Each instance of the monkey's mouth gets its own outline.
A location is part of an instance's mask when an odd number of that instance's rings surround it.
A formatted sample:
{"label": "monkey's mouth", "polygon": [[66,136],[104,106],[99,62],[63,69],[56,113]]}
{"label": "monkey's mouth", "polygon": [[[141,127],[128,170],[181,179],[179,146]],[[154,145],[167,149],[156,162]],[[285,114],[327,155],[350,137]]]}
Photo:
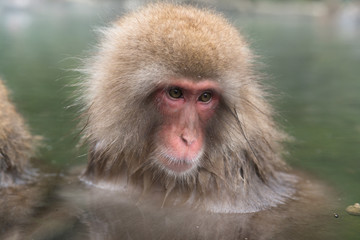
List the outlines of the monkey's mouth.
{"label": "monkey's mouth", "polygon": [[173,157],[169,156],[163,156],[165,155],[161,156],[158,159],[162,166],[171,171],[178,174],[187,172],[194,168],[196,166],[197,160],[198,159],[193,159],[187,160],[189,159],[177,159]]}

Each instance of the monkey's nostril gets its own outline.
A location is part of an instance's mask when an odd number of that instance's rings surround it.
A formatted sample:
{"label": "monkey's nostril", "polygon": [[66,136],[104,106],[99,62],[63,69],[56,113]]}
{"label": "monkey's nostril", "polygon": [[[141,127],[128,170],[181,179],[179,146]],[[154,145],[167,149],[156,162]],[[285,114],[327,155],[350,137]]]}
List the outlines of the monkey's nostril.
{"label": "monkey's nostril", "polygon": [[197,139],[193,136],[189,136],[189,135],[182,134],[180,137],[184,143],[188,146],[192,145],[195,141]]}

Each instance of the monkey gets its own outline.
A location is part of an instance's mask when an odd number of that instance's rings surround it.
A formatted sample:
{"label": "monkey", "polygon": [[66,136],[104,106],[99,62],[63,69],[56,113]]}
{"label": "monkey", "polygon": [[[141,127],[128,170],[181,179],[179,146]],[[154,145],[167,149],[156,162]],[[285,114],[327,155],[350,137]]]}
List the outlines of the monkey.
{"label": "monkey", "polygon": [[30,166],[30,159],[34,156],[37,143],[40,138],[31,134],[23,118],[17,111],[10,99],[7,89],[0,78],[0,197],[0,238],[5,238],[3,233],[17,225],[24,223],[29,215],[31,215],[33,208],[38,200],[40,195],[38,189],[28,189],[28,185],[34,183],[37,176],[37,171]]}
{"label": "monkey", "polygon": [[0,188],[26,183],[31,180],[33,173],[29,169],[29,159],[34,155],[34,146],[35,138],[30,133],[22,117],[17,112],[14,106],[10,101],[7,90],[0,78],[0,157]]}
{"label": "monkey", "polygon": [[103,37],[97,53],[85,62],[81,101],[83,105],[83,141],[89,145],[88,164],[81,178],[85,182],[103,188],[117,189],[129,193],[138,194],[140,199],[152,194],[159,194],[161,206],[183,204],[210,212],[229,213],[246,213],[264,210],[281,204],[295,194],[297,177],[289,173],[283,158],[283,143],[288,137],[275,123],[273,110],[268,101],[267,90],[256,71],[255,57],[243,36],[222,16],[209,10],[202,10],[187,6],[159,3],[150,5],[121,18],[110,27],[103,30]]}
{"label": "monkey", "polygon": [[103,38],[94,56],[86,61],[83,71],[86,75],[81,83],[82,125],[83,142],[88,145],[88,163],[78,182],[69,176],[56,180],[55,193],[39,201],[48,205],[14,231],[6,234],[4,239],[203,239],[334,239],[331,231],[333,217],[328,217],[328,209],[321,184],[301,180],[310,178],[290,170],[283,159],[283,144],[289,137],[274,122],[274,112],[267,100],[270,96],[256,71],[256,59],[242,35],[219,14],[212,11],[187,6],[159,3],[146,6],[121,18],[108,28],[103,30]]}
{"label": "monkey", "polygon": [[18,112],[11,100],[10,94],[1,78],[0,80],[0,239],[27,239],[27,235],[22,235],[26,226],[30,226],[39,217],[53,211],[51,205],[47,204],[54,197],[57,186],[61,183],[61,179],[55,173],[43,173],[44,169],[50,170],[50,167],[38,166],[39,159],[37,159],[38,150],[42,144],[42,137],[31,133],[24,119]]}

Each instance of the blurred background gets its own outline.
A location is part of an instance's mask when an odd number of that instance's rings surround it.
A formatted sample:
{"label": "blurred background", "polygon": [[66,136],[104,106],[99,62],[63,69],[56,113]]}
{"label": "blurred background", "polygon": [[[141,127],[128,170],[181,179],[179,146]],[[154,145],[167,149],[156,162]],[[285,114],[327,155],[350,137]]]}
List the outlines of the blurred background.
{"label": "blurred background", "polygon": [[[275,1],[255,0],[205,0],[201,1],[176,1],[204,7],[209,7],[223,13],[242,33],[246,37],[255,53],[260,56],[260,70],[267,75],[265,82],[272,87],[275,96],[274,104],[279,114],[278,121],[295,140],[287,145],[289,153],[287,160],[294,168],[306,171],[334,188],[342,204],[342,208],[338,209],[339,223],[343,224],[341,239],[358,239],[360,232],[360,217],[349,216],[344,210],[346,206],[360,201],[360,1],[340,0],[294,0],[290,1],[280,0]],[[73,107],[75,88],[70,85],[80,77],[73,69],[78,67],[82,58],[86,57],[96,44],[97,40],[96,28],[105,26],[119,16],[148,2],[139,0],[112,1],[108,0],[0,0],[0,75],[11,90],[13,99],[19,110],[25,117],[33,132],[44,137],[44,145],[41,149],[39,155],[42,160],[56,169],[63,169],[86,162],[86,151],[75,148],[79,140],[77,126],[78,108]]]}

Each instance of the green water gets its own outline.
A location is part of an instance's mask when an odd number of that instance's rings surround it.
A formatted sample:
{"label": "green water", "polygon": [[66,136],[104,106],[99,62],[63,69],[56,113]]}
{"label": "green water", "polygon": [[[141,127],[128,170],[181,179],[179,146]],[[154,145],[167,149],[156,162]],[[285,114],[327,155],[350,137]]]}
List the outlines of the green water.
{"label": "green water", "polygon": [[[344,207],[337,210],[340,216],[339,221],[343,226],[341,232],[342,239],[358,239],[360,232],[360,217],[349,216],[343,209],[348,205],[360,201],[360,28],[360,24],[350,29],[340,23],[303,17],[284,17],[245,15],[232,10],[223,12],[244,34],[264,65],[261,70],[269,76],[264,80],[274,87],[275,105],[279,113],[279,121],[295,140],[288,145],[289,154],[288,161],[295,168],[302,169],[333,186]],[[85,162],[84,152],[74,149],[78,141],[76,126],[77,108],[67,108],[72,104],[73,88],[68,85],[78,77],[77,73],[69,70],[77,67],[79,60],[96,42],[95,26],[102,26],[125,11],[123,5],[106,1],[102,3],[47,3],[41,2],[22,9],[15,8],[0,3],[0,75],[12,91],[13,99],[19,110],[26,118],[33,132],[44,137],[44,146],[40,149],[39,158],[60,169]]]}

